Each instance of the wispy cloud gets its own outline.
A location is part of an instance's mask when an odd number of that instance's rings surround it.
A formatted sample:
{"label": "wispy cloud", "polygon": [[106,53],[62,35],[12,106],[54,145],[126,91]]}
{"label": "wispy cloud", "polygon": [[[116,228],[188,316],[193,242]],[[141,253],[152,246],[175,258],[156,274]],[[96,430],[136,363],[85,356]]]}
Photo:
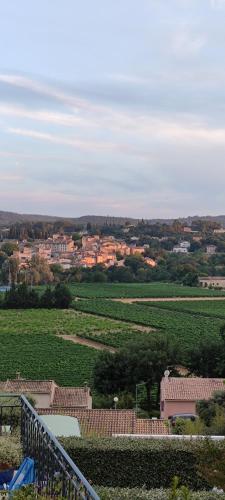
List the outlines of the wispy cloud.
{"label": "wispy cloud", "polygon": [[101,142],[93,142],[83,141],[71,138],[64,138],[64,137],[48,133],[36,132],[38,131],[16,128],[10,128],[6,129],[9,133],[39,140],[47,141],[55,144],[62,145],[66,145],[74,148],[88,151],[92,152],[93,151],[105,151],[114,150],[116,146],[113,144],[105,142],[99,143]]}
{"label": "wispy cloud", "polygon": [[5,115],[14,117],[18,117],[24,119],[28,119],[34,121],[46,122],[62,126],[71,127],[83,126],[90,127],[94,126],[94,122],[90,120],[86,120],[76,115],[56,112],[52,112],[48,110],[43,110],[39,111],[35,109],[30,110],[23,107],[8,105],[10,104],[0,104],[0,116]]}

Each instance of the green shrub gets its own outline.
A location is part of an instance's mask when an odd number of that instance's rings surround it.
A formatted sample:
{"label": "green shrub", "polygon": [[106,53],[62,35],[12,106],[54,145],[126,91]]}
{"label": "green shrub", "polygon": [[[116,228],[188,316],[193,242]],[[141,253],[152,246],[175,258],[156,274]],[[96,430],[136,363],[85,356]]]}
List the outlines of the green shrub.
{"label": "green shrub", "polygon": [[[157,489],[148,491],[144,489],[128,489],[97,487],[99,488],[94,488],[102,500],[129,500],[133,499],[138,500],[168,500],[170,492],[164,489]],[[199,492],[192,492],[190,496],[190,500],[221,500],[225,499],[225,494],[218,494],[210,492],[204,491]]]}
{"label": "green shrub", "polygon": [[133,439],[108,438],[78,439],[62,439],[63,445],[69,454],[88,480],[95,484],[100,486],[128,488],[141,488],[144,486],[148,489],[161,487],[165,488],[169,487],[174,476],[179,476],[183,485],[187,485],[193,489],[205,489],[209,488],[210,484],[199,471],[198,462],[198,454],[203,443],[198,445],[192,444],[186,442],[168,441],[137,440]]}
{"label": "green shrub", "polygon": [[10,467],[17,467],[20,463],[22,459],[22,451],[21,446],[18,439],[11,436],[9,437],[0,437],[0,467],[6,465]]}

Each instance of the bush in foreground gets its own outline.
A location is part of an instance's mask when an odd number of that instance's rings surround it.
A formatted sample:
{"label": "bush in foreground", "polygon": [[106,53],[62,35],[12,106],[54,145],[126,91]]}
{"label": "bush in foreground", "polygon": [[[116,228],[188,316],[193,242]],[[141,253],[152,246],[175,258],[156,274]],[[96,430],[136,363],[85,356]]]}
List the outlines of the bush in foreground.
{"label": "bush in foreground", "polygon": [[[95,489],[98,494],[102,500],[129,500],[133,499],[138,500],[171,500],[171,490],[159,489],[154,489],[149,491],[142,489],[131,489],[111,488],[99,487]],[[191,492],[187,499],[194,500],[220,500],[225,499],[225,494],[214,493],[212,492],[202,491],[200,492]],[[176,497],[179,498],[183,500],[183,497]]]}
{"label": "bush in foreground", "polygon": [[146,489],[163,488],[169,488],[173,477],[178,476],[182,484],[194,490],[210,489],[215,486],[225,489],[225,443],[215,443],[211,441],[203,440],[197,442],[152,440],[141,440],[117,438],[106,438],[78,439],[62,439],[64,447],[88,480],[94,485],[116,488],[142,488],[144,485]]}

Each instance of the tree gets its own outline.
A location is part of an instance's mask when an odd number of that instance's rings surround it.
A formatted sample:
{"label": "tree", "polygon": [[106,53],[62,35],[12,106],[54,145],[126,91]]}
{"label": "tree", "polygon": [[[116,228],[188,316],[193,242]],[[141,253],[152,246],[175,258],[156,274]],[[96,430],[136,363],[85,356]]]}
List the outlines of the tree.
{"label": "tree", "polygon": [[54,307],[55,294],[54,293],[50,287],[49,285],[45,290],[40,299],[40,307],[46,308],[50,309]]}
{"label": "tree", "polygon": [[187,364],[189,368],[194,374],[198,376],[209,377],[216,377],[225,375],[225,360],[224,362],[225,345],[222,340],[220,341],[211,337],[207,337],[202,339],[199,343],[188,350],[187,357]]}
{"label": "tree", "polygon": [[72,297],[71,293],[69,289],[66,285],[60,283],[56,285],[54,293],[54,304],[56,308],[61,308],[65,309],[69,308],[70,305],[72,301]]}
{"label": "tree", "polygon": [[9,281],[12,283],[17,283],[17,278],[19,270],[19,263],[18,259],[15,258],[11,256],[8,260],[9,270]]}
{"label": "tree", "polygon": [[6,242],[1,245],[1,251],[3,252],[9,256],[11,256],[15,250],[18,250],[18,245],[16,243],[10,242]]}
{"label": "tree", "polygon": [[197,412],[200,418],[209,429],[209,433],[213,435],[213,434],[224,435],[225,433],[225,390],[223,391],[216,391],[213,396],[210,400],[202,400],[197,403]]}
{"label": "tree", "polygon": [[198,274],[194,272],[190,272],[186,274],[183,280],[183,285],[190,286],[197,286],[198,284]]}
{"label": "tree", "polygon": [[96,389],[103,394],[113,394],[117,392],[124,391],[135,393],[136,383],[144,382],[146,390],[147,402],[148,409],[150,412],[152,401],[152,390],[153,384],[157,384],[159,393],[160,382],[163,375],[168,366],[173,367],[180,361],[178,345],[167,337],[159,334],[153,334],[150,338],[140,342],[132,344],[114,354],[107,352],[101,353],[94,368],[94,384]]}
{"label": "tree", "polygon": [[37,255],[35,255],[34,257],[33,255],[31,262],[29,272],[31,283],[32,284],[46,284],[51,283],[54,279],[53,273],[52,272],[46,259],[43,258]]}

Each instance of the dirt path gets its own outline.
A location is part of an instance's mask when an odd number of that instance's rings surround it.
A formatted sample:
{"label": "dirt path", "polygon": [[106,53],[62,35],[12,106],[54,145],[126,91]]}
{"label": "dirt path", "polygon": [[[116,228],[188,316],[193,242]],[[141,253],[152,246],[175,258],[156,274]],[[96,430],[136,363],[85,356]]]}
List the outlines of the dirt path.
{"label": "dirt path", "polygon": [[116,349],[110,346],[108,346],[100,342],[88,339],[74,335],[60,335],[58,336],[64,339],[64,340],[68,340],[72,342],[80,345],[84,345],[88,347],[93,348],[97,350],[105,350],[115,354],[116,350]]}
{"label": "dirt path", "polygon": [[225,302],[225,296],[220,296],[222,297],[180,297],[160,298],[123,298],[109,299],[111,300],[124,303],[133,303],[138,301],[139,302],[169,302],[190,301],[213,301],[224,300]]}

